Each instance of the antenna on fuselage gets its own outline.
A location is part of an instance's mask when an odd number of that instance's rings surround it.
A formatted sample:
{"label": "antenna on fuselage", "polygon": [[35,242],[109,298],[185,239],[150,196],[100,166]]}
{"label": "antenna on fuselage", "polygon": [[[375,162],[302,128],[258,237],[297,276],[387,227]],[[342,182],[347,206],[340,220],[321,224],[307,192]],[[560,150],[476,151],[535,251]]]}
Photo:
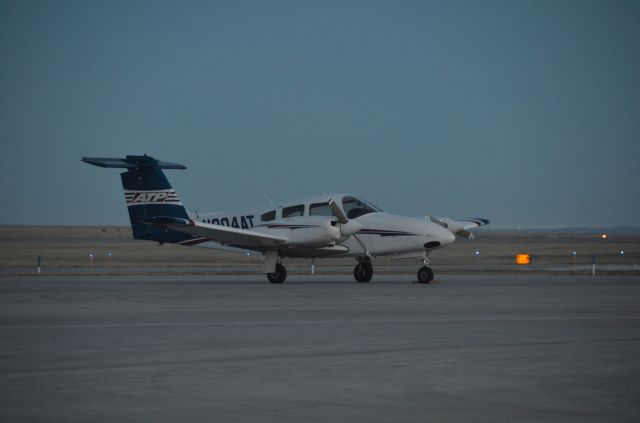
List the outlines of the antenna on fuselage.
{"label": "antenna on fuselage", "polygon": [[262,187],[258,187],[259,192],[260,192],[265,199],[272,205],[274,204],[273,202],[261,188]]}

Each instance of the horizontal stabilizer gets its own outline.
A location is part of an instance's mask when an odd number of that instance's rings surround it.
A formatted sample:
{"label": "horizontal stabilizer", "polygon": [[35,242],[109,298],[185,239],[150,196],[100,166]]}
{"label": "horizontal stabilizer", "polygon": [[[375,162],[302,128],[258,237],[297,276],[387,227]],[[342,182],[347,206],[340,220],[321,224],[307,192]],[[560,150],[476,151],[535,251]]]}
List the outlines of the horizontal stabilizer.
{"label": "horizontal stabilizer", "polygon": [[134,169],[148,167],[153,167],[157,166],[161,169],[177,169],[184,170],[186,167],[177,163],[163,162],[157,160],[152,157],[146,155],[142,156],[131,156],[127,155],[125,159],[119,158],[106,158],[82,157],[82,161],[93,165],[105,168],[117,168]]}
{"label": "horizontal stabilizer", "polygon": [[139,222],[146,224],[162,227],[166,227],[169,228],[173,226],[189,225],[191,220],[176,217],[166,216],[158,216],[156,217],[149,217],[145,219],[141,219]]}

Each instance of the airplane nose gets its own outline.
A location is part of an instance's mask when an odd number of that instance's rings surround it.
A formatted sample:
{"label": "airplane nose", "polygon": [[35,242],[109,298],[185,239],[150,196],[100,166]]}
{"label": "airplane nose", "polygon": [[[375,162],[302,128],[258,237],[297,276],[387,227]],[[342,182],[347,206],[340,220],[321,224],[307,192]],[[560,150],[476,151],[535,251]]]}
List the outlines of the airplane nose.
{"label": "airplane nose", "polygon": [[442,241],[442,245],[447,245],[453,243],[455,240],[455,235],[447,229],[443,228]]}
{"label": "airplane nose", "polygon": [[436,240],[425,243],[425,248],[429,248],[440,247],[445,246],[454,242],[455,240],[455,235],[447,229],[435,224],[432,223],[430,224],[429,237]]}

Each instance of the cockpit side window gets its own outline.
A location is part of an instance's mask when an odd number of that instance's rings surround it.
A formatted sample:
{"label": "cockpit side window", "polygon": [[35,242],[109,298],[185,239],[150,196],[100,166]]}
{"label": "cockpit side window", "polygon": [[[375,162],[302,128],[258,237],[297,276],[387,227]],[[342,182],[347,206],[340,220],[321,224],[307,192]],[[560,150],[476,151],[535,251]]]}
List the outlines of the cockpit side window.
{"label": "cockpit side window", "polygon": [[282,214],[282,218],[292,217],[299,216],[303,216],[304,214],[304,205],[294,205],[296,206],[292,206],[283,208]]}
{"label": "cockpit side window", "polygon": [[332,208],[330,207],[328,202],[324,202],[326,203],[315,203],[310,205],[309,210],[309,215],[312,216],[334,216],[334,214]]}
{"label": "cockpit side window", "polygon": [[275,220],[275,216],[276,214],[275,210],[271,210],[271,211],[265,213],[261,215],[261,220],[262,222],[266,222]]}
{"label": "cockpit side window", "polygon": [[348,197],[344,197],[342,202],[343,208],[346,214],[349,219],[353,219],[369,213],[380,212],[380,210],[362,200],[352,197],[346,196]]}

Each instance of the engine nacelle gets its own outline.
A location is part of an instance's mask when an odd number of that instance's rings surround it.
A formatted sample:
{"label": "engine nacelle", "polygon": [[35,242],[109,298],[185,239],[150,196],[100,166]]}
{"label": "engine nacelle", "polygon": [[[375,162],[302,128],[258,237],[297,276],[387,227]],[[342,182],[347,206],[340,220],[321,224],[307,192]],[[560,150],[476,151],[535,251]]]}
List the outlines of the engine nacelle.
{"label": "engine nacelle", "polygon": [[290,243],[301,246],[316,247],[323,247],[337,243],[345,238],[341,232],[339,224],[332,217],[316,216],[310,216],[308,217],[296,217],[282,220],[274,224],[281,225],[289,229],[288,235]]}

